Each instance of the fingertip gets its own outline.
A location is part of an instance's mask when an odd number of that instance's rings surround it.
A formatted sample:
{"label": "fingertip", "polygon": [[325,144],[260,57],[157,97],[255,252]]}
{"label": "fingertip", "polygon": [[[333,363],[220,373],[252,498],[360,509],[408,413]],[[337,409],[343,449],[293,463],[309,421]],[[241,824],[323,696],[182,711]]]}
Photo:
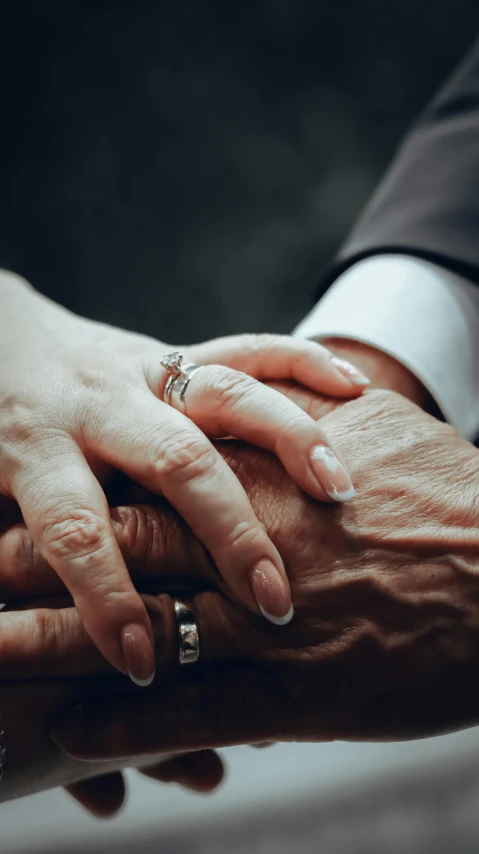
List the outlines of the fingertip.
{"label": "fingertip", "polygon": [[356,493],[349,474],[347,470],[330,447],[322,443],[314,446],[310,454],[310,465],[311,471],[319,486],[327,495],[332,500],[338,502],[345,502],[351,500]]}
{"label": "fingertip", "polygon": [[108,774],[77,782],[66,787],[66,791],[86,810],[97,818],[106,819],[114,817],[121,809],[124,803],[126,795],[126,788],[123,775],[119,772]]}
{"label": "fingertip", "polygon": [[282,616],[276,616],[266,611],[260,604],[259,607],[262,614],[267,620],[275,625],[279,626],[283,626],[289,624],[293,618],[294,614],[294,608],[292,603],[287,613]]}
{"label": "fingertip", "polygon": [[349,362],[332,355],[331,354],[330,361],[331,364],[342,379],[346,379],[350,385],[357,389],[363,389],[370,385],[370,379]]}
{"label": "fingertip", "polygon": [[221,758],[214,750],[204,750],[186,754],[148,768],[141,769],[141,773],[160,782],[169,783],[175,783],[198,793],[208,794],[218,788],[225,778],[225,767]]}
{"label": "fingertip", "polygon": [[265,618],[276,625],[285,625],[293,618],[293,608],[291,600],[291,594],[287,578],[282,576],[273,562],[268,559],[262,559],[254,568],[251,575],[251,585],[254,597],[260,612]]}
{"label": "fingertip", "polygon": [[121,631],[121,646],[124,658],[125,668],[132,682],[137,686],[144,687],[151,685],[155,677],[156,666],[154,649],[151,636],[141,624],[129,624]]}

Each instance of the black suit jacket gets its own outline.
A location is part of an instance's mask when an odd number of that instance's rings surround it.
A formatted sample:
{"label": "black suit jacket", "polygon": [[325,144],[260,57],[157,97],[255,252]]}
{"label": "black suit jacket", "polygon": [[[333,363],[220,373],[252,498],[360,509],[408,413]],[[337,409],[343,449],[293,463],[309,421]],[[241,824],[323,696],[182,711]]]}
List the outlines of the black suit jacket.
{"label": "black suit jacket", "polygon": [[340,252],[335,263],[325,274],[322,284],[322,291],[345,269],[353,263],[370,255],[387,252],[402,253],[425,258],[459,273],[479,284],[479,39],[469,55],[425,111],[402,144],[392,165]]}

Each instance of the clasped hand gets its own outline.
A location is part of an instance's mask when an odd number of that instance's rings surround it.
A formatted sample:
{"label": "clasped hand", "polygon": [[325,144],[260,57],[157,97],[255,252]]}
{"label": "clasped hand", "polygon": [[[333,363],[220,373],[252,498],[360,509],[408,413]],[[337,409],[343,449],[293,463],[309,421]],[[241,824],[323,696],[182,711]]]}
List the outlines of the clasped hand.
{"label": "clasped hand", "polygon": [[[477,506],[478,452],[451,428],[422,413],[416,406],[391,392],[371,392],[332,411],[321,423],[349,463],[358,492],[356,500],[346,505],[319,505],[302,492],[272,455],[234,443],[221,443],[219,450],[245,488],[254,509],[283,558],[291,586],[296,616],[289,625],[277,628],[245,609],[213,568],[205,550],[171,509],[160,507],[122,507],[110,512],[123,556],[140,589],[159,588],[180,577],[193,589],[192,602],[202,639],[202,665],[179,673],[171,597],[143,595],[156,633],[160,675],[158,685],[143,694],[130,693],[118,704],[95,679],[83,685],[82,692],[101,694],[57,716],[51,732],[56,744],[74,760],[120,761],[139,764],[161,753],[267,740],[407,738],[470,725],[479,719],[477,680],[479,629]],[[13,679],[113,674],[90,640],[74,607],[32,609],[2,616],[1,677]],[[17,556],[24,594],[60,594],[58,578],[19,532]],[[11,571],[4,574],[0,595],[12,595]],[[125,689],[113,681],[107,691]],[[82,698],[77,685],[73,699]],[[52,741],[48,749],[58,758]]]}
{"label": "clasped hand", "polygon": [[191,377],[183,414],[162,400],[168,376],[160,361],[170,347],[157,341],[80,318],[45,299],[12,274],[0,274],[2,317],[0,346],[0,496],[16,500],[33,543],[70,592],[89,636],[110,664],[142,686],[152,682],[155,667],[152,631],[147,611],[130,578],[114,534],[102,485],[116,469],[171,503],[205,547],[231,591],[244,606],[275,623],[286,624],[293,616],[290,589],[282,558],[254,511],[246,492],[210,439],[230,435],[276,453],[293,480],[310,495],[321,501],[345,501],[355,494],[349,476],[319,425],[294,402],[258,380],[292,378],[315,391],[342,397],[357,397],[368,382],[359,372],[315,343],[277,336],[246,336],[222,339],[187,349],[187,359],[204,366]]}

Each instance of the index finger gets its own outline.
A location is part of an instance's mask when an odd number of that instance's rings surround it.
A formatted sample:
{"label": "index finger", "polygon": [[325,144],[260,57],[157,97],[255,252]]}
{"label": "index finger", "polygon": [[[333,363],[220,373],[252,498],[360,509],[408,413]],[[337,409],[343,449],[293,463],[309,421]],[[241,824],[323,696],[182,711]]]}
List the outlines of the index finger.
{"label": "index finger", "polygon": [[32,455],[23,460],[12,481],[12,488],[32,537],[40,552],[66,585],[74,600],[89,635],[110,663],[138,684],[150,684],[154,675],[154,657],[150,624],[145,608],[131,581],[115,537],[105,496],[79,448],[74,441],[64,436],[54,443],[47,441]]}

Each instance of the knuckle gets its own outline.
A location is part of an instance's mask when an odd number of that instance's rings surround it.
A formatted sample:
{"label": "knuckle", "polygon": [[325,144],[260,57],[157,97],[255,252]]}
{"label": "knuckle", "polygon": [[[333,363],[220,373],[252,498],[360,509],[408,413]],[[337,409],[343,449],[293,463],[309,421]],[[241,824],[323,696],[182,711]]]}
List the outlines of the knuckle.
{"label": "knuckle", "polygon": [[271,333],[259,333],[255,334],[248,334],[244,336],[244,342],[247,349],[254,354],[260,353],[266,350],[276,349],[284,347],[285,341],[289,340],[287,336]]}
{"label": "knuckle", "polygon": [[59,431],[52,429],[51,424],[55,423],[51,418],[51,414],[46,409],[41,407],[33,394],[30,401],[24,400],[16,394],[11,394],[0,399],[0,411],[2,440],[1,445],[1,459],[3,474],[8,473],[10,480],[23,468],[26,459],[34,457],[38,446],[49,441],[50,436],[54,434],[56,439]]}
{"label": "knuckle", "polygon": [[147,570],[150,564],[150,557],[156,562],[161,559],[164,551],[164,542],[163,538],[164,530],[164,520],[154,508],[138,505],[117,508],[112,511],[112,520],[115,534],[122,553],[129,565],[137,566],[143,570]]}
{"label": "knuckle", "polygon": [[208,390],[213,397],[215,406],[219,410],[233,407],[238,404],[244,403],[246,399],[257,392],[260,387],[257,381],[247,374],[233,369],[225,368],[219,368],[210,371],[207,380],[208,386]]}
{"label": "knuckle", "polygon": [[104,367],[102,361],[98,364],[86,362],[84,358],[77,362],[76,371],[76,379],[79,387],[88,392],[94,394],[99,393],[103,394],[111,385],[111,380],[109,374]]}
{"label": "knuckle", "polygon": [[152,464],[154,474],[160,480],[172,481],[181,485],[197,479],[202,479],[212,476],[216,473],[219,459],[216,451],[201,433],[189,433],[184,432],[171,439],[163,445],[159,454]]}
{"label": "knuckle", "polygon": [[5,541],[10,546],[7,550],[6,560],[2,563],[2,580],[10,580],[17,585],[21,585],[24,577],[29,575],[30,571],[35,568],[35,551],[33,541],[27,528],[21,524],[11,529],[8,533],[4,535]]}
{"label": "knuckle", "polygon": [[298,407],[297,411],[289,412],[285,417],[282,432],[289,435],[294,436],[299,433],[302,433],[306,428],[310,428],[312,425],[312,421],[310,417]]}
{"label": "knuckle", "polygon": [[144,530],[143,516],[145,515],[139,507],[133,506],[127,506],[114,509],[111,513],[112,522],[115,535],[121,551],[125,555],[132,557],[136,556],[139,548],[143,543],[143,537],[149,535]]}
{"label": "knuckle", "polygon": [[232,528],[225,533],[217,542],[217,548],[227,550],[231,553],[236,553],[253,552],[261,547],[264,549],[264,542],[266,535],[264,528],[259,524],[256,526],[244,521],[240,521]]}
{"label": "knuckle", "polygon": [[45,609],[36,609],[30,612],[32,638],[34,642],[35,652],[39,660],[46,661],[57,659],[65,646],[68,634],[68,628],[64,610]]}
{"label": "knuckle", "polygon": [[39,652],[42,658],[54,656],[58,646],[58,623],[56,617],[52,619],[52,612],[45,609],[33,610],[31,615],[32,625],[32,632],[38,647]]}
{"label": "knuckle", "polygon": [[40,532],[42,541],[48,549],[49,554],[59,559],[87,559],[98,554],[103,548],[107,535],[107,522],[95,512],[87,510],[77,510],[70,513],[62,514],[54,519],[44,522]]}
{"label": "knuckle", "polygon": [[318,444],[323,441],[316,431],[310,430],[313,425],[312,418],[299,409],[297,413],[289,414],[285,417],[281,427],[276,434],[274,447],[277,454],[281,456],[291,451],[293,447],[298,448],[303,448],[305,439],[312,441],[316,439]]}

